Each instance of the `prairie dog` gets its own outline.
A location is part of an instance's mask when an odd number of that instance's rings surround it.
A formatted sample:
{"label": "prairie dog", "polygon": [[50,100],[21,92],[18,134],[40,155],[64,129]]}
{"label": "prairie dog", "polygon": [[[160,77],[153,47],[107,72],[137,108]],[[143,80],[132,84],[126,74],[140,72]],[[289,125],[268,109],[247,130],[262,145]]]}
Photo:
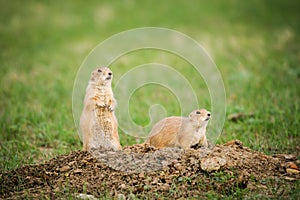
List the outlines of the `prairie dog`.
{"label": "prairie dog", "polygon": [[114,111],[116,107],[116,101],[114,98],[111,85],[112,81],[113,75],[112,71],[108,68],[102,67],[104,68],[97,68],[91,73],[91,77],[88,84],[84,101],[84,107],[81,115],[80,122],[80,126],[82,134],[83,142],[83,150],[87,151],[96,148],[103,148],[109,150],[118,150],[122,148],[119,142],[118,127],[117,120],[115,116]]}
{"label": "prairie dog", "polygon": [[186,149],[194,145],[199,144],[207,147],[208,143],[206,137],[206,127],[211,116],[210,112],[204,109],[198,109],[191,112],[188,117],[182,117],[174,116],[165,118],[156,123],[152,129],[150,133],[148,138],[145,143],[158,148],[169,147],[180,147]]}

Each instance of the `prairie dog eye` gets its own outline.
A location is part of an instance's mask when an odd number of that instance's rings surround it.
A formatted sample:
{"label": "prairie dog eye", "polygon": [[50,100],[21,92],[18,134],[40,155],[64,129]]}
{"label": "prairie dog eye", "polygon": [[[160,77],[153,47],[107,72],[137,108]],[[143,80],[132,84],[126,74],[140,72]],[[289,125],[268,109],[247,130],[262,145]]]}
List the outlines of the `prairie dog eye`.
{"label": "prairie dog eye", "polygon": [[110,73],[109,71],[108,75],[112,75],[111,71]]}
{"label": "prairie dog eye", "polygon": [[100,69],[98,69],[98,72],[102,72],[102,70]]}
{"label": "prairie dog eye", "polygon": [[197,111],[196,114],[201,114],[201,112],[199,111]]}

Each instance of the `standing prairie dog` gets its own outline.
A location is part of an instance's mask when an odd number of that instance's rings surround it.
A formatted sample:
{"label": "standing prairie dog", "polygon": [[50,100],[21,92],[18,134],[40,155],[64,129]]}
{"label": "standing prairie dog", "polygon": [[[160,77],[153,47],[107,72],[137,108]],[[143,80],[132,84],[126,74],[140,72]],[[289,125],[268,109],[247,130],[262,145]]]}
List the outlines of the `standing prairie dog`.
{"label": "standing prairie dog", "polygon": [[112,71],[108,68],[98,68],[93,71],[87,87],[84,102],[84,107],[81,116],[80,121],[80,125],[83,141],[83,150],[87,151],[93,149],[102,148],[108,150],[118,150],[122,148],[119,142],[118,127],[117,120],[115,116],[114,111],[116,107],[116,101],[114,98],[111,85],[113,76]]}
{"label": "standing prairie dog", "polygon": [[198,109],[191,112],[188,117],[180,117],[174,116],[165,118],[156,123],[152,129],[148,138],[145,143],[158,148],[169,147],[180,147],[186,149],[194,145],[199,144],[207,147],[208,143],[206,137],[206,127],[210,119],[211,113],[204,109]]}

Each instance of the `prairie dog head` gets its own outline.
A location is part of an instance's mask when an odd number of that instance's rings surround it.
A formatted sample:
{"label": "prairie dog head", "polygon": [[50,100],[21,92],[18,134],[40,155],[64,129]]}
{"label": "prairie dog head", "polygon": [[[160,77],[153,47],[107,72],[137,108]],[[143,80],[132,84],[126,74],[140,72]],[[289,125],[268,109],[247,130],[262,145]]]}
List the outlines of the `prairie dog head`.
{"label": "prairie dog head", "polygon": [[113,75],[112,71],[109,68],[105,67],[101,67],[96,69],[92,72],[90,81],[97,85],[108,86],[110,86],[112,81]]}
{"label": "prairie dog head", "polygon": [[192,111],[189,115],[189,119],[192,123],[193,125],[203,127],[201,126],[206,126],[211,117],[211,113],[205,109],[199,109]]}

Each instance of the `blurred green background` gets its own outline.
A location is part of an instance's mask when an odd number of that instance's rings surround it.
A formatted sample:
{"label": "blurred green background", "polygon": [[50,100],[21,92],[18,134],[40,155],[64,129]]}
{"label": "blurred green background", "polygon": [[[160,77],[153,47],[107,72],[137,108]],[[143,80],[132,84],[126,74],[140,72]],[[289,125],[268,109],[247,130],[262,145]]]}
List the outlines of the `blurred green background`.
{"label": "blurred green background", "polygon": [[[72,109],[72,90],[77,71],[84,59],[92,49],[102,41],[114,34],[133,28],[152,26],[169,28],[183,32],[198,41],[212,57],[222,74],[227,96],[227,114],[238,113],[254,113],[254,117],[246,118],[237,122],[226,121],[222,134],[217,142],[221,143],[233,139],[240,139],[249,147],[271,154],[282,152],[296,154],[299,158],[300,102],[300,43],[299,39],[300,29],[300,1],[262,0],[243,1],[237,0],[223,1],[219,0],[201,1],[192,0],[140,1],[129,0],[121,1],[18,1],[0,0],[0,100],[0,169],[9,169],[29,163],[36,163],[59,154],[81,149],[81,144],[73,122]],[[184,74],[194,75],[192,68],[184,67],[186,63],[174,55],[150,50],[128,54],[112,65],[116,79],[133,66],[150,62],[164,63],[173,66]],[[143,91],[139,92],[132,99],[137,105],[131,108],[133,118],[139,123],[147,123],[147,101],[153,99],[163,102],[169,112],[175,114],[179,112],[172,98],[164,98],[164,88],[156,89],[150,86]],[[210,99],[205,84],[200,83],[198,89],[203,105],[208,107]],[[120,132],[122,146],[143,142]]]}

